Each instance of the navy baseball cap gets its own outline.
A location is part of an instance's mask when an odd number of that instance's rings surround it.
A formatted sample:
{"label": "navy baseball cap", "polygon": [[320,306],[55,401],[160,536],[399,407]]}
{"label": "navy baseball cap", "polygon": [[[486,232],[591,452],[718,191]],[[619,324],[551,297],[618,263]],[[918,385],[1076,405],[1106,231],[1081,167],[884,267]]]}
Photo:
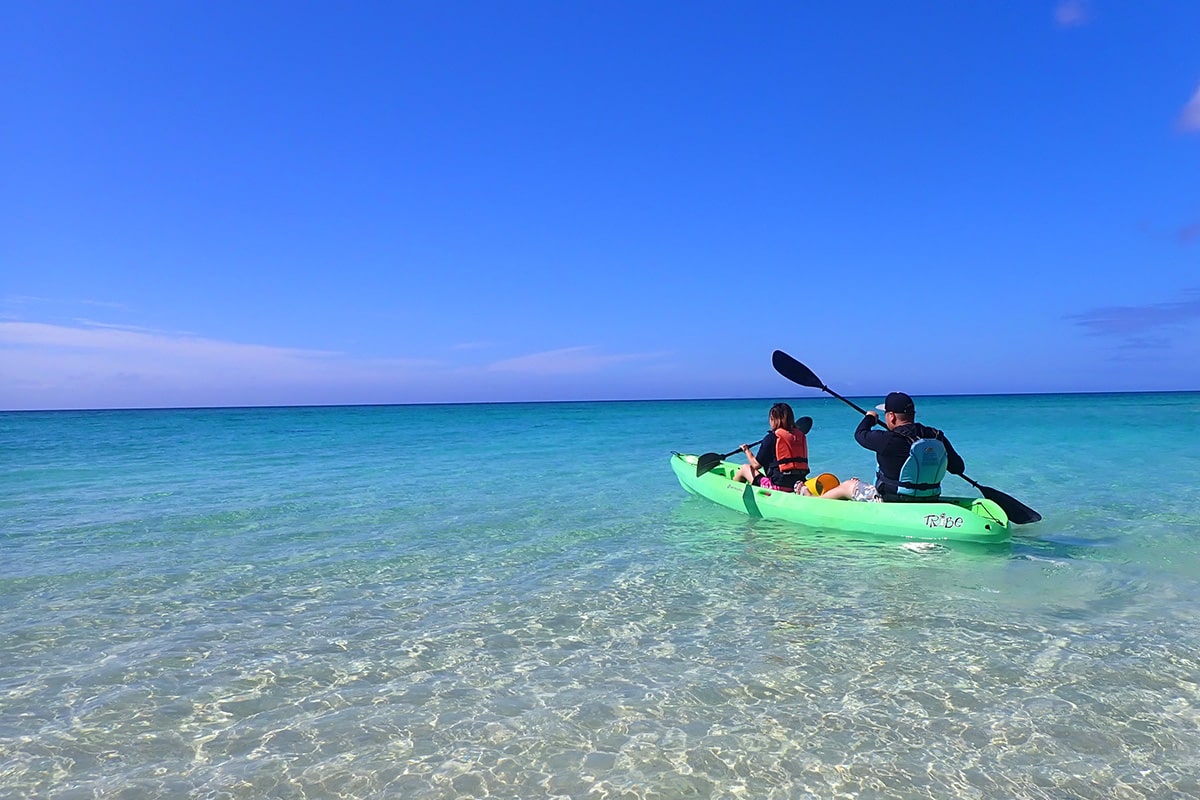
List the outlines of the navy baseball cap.
{"label": "navy baseball cap", "polygon": [[892,412],[911,415],[915,412],[914,402],[910,396],[902,392],[892,392],[887,395],[884,403],[876,406],[877,410],[887,412]]}

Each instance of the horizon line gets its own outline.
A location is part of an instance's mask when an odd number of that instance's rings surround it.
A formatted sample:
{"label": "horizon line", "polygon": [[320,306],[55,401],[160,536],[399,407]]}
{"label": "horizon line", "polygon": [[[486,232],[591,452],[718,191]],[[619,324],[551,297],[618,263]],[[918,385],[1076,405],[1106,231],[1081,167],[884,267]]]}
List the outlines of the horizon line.
{"label": "horizon line", "polygon": [[[667,403],[690,402],[778,401],[778,396],[727,396],[699,398],[634,398],[610,399],[530,400],[416,402],[267,404],[231,405],[155,406],[75,407],[0,409],[0,414],[99,412],[258,410],[420,407],[455,406],[570,404],[619,403]],[[1077,396],[1199,394],[1200,389],[1176,389],[1171,390],[1070,391],[951,393],[917,394],[922,398]],[[819,396],[804,398],[792,397],[791,400],[835,400],[839,398]],[[876,396],[872,395],[847,395],[848,398],[862,399]]]}

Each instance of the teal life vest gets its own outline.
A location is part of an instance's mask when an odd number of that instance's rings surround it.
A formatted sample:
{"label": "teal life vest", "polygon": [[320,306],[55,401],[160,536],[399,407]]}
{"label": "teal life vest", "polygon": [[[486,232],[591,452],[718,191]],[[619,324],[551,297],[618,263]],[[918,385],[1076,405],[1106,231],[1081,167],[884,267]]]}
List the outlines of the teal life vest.
{"label": "teal life vest", "polygon": [[943,442],[936,438],[916,438],[911,444],[908,458],[902,466],[899,475],[896,492],[899,496],[918,498],[932,498],[940,496],[941,492],[940,484],[947,471],[948,459],[946,448]]}

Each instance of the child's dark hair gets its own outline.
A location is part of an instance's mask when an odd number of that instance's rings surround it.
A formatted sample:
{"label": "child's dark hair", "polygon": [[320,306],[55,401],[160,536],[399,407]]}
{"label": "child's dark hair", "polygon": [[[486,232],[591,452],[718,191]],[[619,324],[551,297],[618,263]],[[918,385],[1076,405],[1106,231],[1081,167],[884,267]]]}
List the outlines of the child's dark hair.
{"label": "child's dark hair", "polygon": [[780,402],[773,405],[770,410],[769,415],[769,420],[773,423],[778,423],[778,427],[786,429],[792,429],[795,425],[794,411],[789,404]]}

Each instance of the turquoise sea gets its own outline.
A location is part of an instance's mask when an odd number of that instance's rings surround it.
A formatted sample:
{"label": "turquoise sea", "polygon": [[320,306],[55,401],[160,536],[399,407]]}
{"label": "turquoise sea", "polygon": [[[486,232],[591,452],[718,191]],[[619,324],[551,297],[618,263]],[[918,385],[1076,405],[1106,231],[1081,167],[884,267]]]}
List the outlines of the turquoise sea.
{"label": "turquoise sea", "polygon": [[[668,466],[670,452],[728,451],[766,431],[768,400],[0,413],[0,796],[7,798],[1159,798],[1200,796],[1200,393],[917,398],[919,419],[947,430],[974,479],[1017,497],[1045,515],[1003,547],[908,545],[749,519],[684,493]],[[809,439],[815,468],[871,477],[872,456],[851,441],[858,415],[835,400],[804,398],[792,404],[817,421]],[[968,484],[948,476],[947,489],[974,495]]]}

